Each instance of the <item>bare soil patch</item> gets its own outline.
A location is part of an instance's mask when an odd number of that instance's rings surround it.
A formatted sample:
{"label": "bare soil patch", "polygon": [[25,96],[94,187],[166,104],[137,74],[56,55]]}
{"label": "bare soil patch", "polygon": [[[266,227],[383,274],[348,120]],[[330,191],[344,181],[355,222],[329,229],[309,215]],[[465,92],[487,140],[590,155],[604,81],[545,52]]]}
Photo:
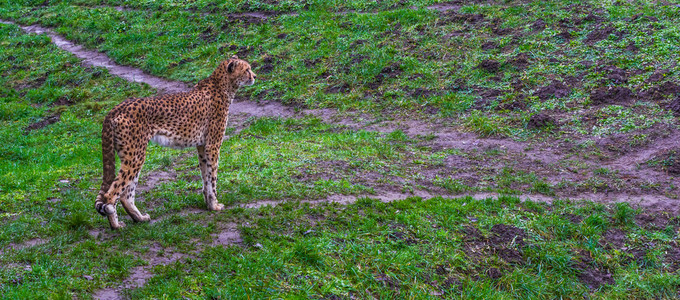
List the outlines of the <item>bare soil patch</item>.
{"label": "bare soil patch", "polygon": [[148,265],[135,267],[130,270],[130,275],[124,280],[122,285],[115,287],[102,289],[95,292],[93,296],[94,299],[105,300],[123,299],[122,294],[123,291],[140,287],[144,285],[153,275],[150,270],[154,267],[160,265],[167,265],[183,259],[187,257],[187,255],[182,253],[174,252],[173,249],[165,248],[156,243],[149,247],[149,252],[144,255],[144,259],[148,262]]}
{"label": "bare soil patch", "polygon": [[556,121],[552,117],[545,113],[536,113],[538,114],[533,114],[530,118],[528,124],[527,123],[528,128],[538,129],[541,128],[556,124]]}
{"label": "bare soil patch", "polygon": [[447,18],[445,19],[449,22],[462,23],[467,23],[474,24],[482,22],[485,20],[485,16],[482,14],[459,14],[455,12],[449,11],[442,13],[442,15]]}
{"label": "bare soil patch", "polygon": [[628,51],[633,52],[637,52],[639,49],[639,47],[633,42],[632,42],[628,44],[625,49]]}
{"label": "bare soil patch", "polygon": [[605,248],[612,249],[622,249],[625,245],[627,240],[626,233],[620,229],[616,228],[611,228],[604,233],[600,242],[601,245],[605,245]]}
{"label": "bare soil patch", "polygon": [[537,90],[533,95],[539,97],[540,100],[545,101],[553,97],[558,98],[563,98],[569,96],[571,92],[571,88],[561,82],[555,81],[550,84]]}
{"label": "bare soil patch", "polygon": [[31,124],[24,128],[24,134],[26,134],[30,132],[31,131],[41,129],[46,127],[52,124],[56,123],[60,121],[60,113],[57,113],[52,115],[45,117],[39,121]]}
{"label": "bare soil patch", "polygon": [[627,88],[623,87],[601,87],[592,91],[590,95],[590,99],[593,105],[612,104],[629,104],[633,100],[635,96],[631,90]]}
{"label": "bare soil patch", "polygon": [[392,63],[382,69],[380,73],[376,76],[374,82],[368,84],[368,87],[374,89],[378,87],[382,84],[385,79],[397,77],[403,73],[402,66],[398,63]]}
{"label": "bare soil patch", "polygon": [[170,171],[157,170],[150,173],[143,177],[145,183],[136,187],[136,192],[147,192],[152,189],[158,184],[162,182],[176,179],[177,175],[173,169],[170,169]]}
{"label": "bare soil patch", "polygon": [[519,69],[523,69],[529,66],[531,59],[527,53],[522,52],[517,55],[510,60],[510,64]]}
{"label": "bare soil patch", "polygon": [[534,32],[538,32],[543,31],[546,27],[547,26],[544,20],[542,19],[537,19],[531,26],[531,27]]}
{"label": "bare soil patch", "polygon": [[577,277],[587,286],[592,290],[598,289],[601,285],[611,285],[616,284],[610,272],[602,267],[597,265],[588,254],[581,253],[578,258],[572,262],[575,266],[574,267],[577,271]]}
{"label": "bare soil patch", "polygon": [[[474,261],[478,261],[482,265],[486,265],[486,258],[492,253],[510,265],[520,265],[524,263],[524,257],[521,249],[528,244],[524,240],[527,236],[524,230],[511,225],[503,224],[496,224],[490,229],[490,233],[487,238],[476,228],[472,225],[465,226],[463,230],[463,240],[464,250],[467,256]],[[493,268],[485,271],[486,275],[493,279],[501,278],[504,270]]]}
{"label": "bare soil patch", "polygon": [[[663,100],[672,95],[676,94],[680,94],[680,85],[670,81],[667,81],[659,85],[654,86],[644,91],[640,91],[639,98],[643,100],[655,101],[659,101]],[[654,74],[651,76],[654,77]]]}
{"label": "bare soil patch", "polygon": [[10,243],[5,249],[0,249],[0,255],[2,255],[8,252],[12,251],[16,251],[33,247],[41,245],[46,243],[50,240],[47,240],[39,238],[34,238],[19,244]]}
{"label": "bare soil patch", "polygon": [[653,73],[647,80],[647,82],[652,83],[656,83],[661,81],[669,75],[671,74],[671,71],[667,69],[662,69]]}
{"label": "bare soil patch", "polygon": [[680,269],[680,246],[676,242],[674,246],[675,247],[672,247],[666,251],[665,260],[665,262],[668,266],[668,271],[669,273],[676,272]]}
{"label": "bare soil patch", "polygon": [[228,223],[221,228],[220,232],[212,235],[213,240],[212,243],[213,246],[221,245],[226,246],[243,243],[236,223]]}
{"label": "bare soil patch", "polygon": [[606,79],[611,82],[615,84],[623,84],[628,82],[628,72],[620,68],[613,66],[609,66],[611,67],[600,68],[599,71],[607,73]]}
{"label": "bare soil patch", "polygon": [[485,43],[481,45],[481,49],[484,50],[491,50],[496,49],[500,46],[498,44],[492,41],[488,41],[490,42],[485,42]]}
{"label": "bare soil patch", "polygon": [[[249,117],[302,117],[306,115],[314,115],[326,122],[343,125],[350,129],[386,132],[401,130],[411,137],[422,135],[433,134],[436,139],[423,144],[434,149],[445,149],[456,148],[465,151],[477,151],[485,147],[496,146],[507,151],[506,161],[515,160],[520,170],[527,170],[547,178],[548,182],[555,183],[565,180],[578,182],[588,178],[589,174],[560,171],[555,165],[564,159],[569,152],[548,142],[540,143],[526,143],[516,142],[509,139],[481,139],[473,134],[463,133],[454,128],[427,121],[404,119],[375,122],[372,117],[359,114],[351,114],[340,115],[337,111],[330,109],[298,110],[282,105],[277,102],[254,102],[240,96],[231,106],[230,122],[237,127],[244,126]],[[67,41],[48,30],[39,26],[23,26],[25,31],[37,33],[46,33],[52,37],[54,42],[67,51],[81,53],[85,64],[98,64],[109,69],[111,73],[132,81],[129,74],[136,74],[134,80],[149,83],[152,87],[168,92],[187,91],[188,87],[183,83],[169,81],[146,74],[134,68],[117,66],[103,54],[88,50]],[[588,200],[603,201],[631,201],[647,207],[677,211],[679,202],[666,197],[660,190],[649,193],[636,192],[633,196],[625,194],[628,190],[619,191],[613,194],[609,191],[598,191],[585,194],[581,191],[574,190],[570,193],[566,191],[556,191],[556,196],[578,196]],[[602,88],[592,92],[591,99],[595,105],[600,104],[627,103],[636,96],[627,88],[615,87],[611,89]],[[666,181],[670,180],[667,174],[654,171],[639,172],[631,169],[620,161],[605,163],[614,170],[623,170],[625,176],[632,176],[633,182],[641,182],[645,176],[655,176]],[[404,194],[396,191],[391,187],[386,187],[385,194],[374,196],[387,200],[416,195],[428,196],[445,193],[435,190]],[[402,73],[400,64],[392,64],[382,69],[373,85],[379,86],[385,79],[398,76]],[[541,94],[545,97],[556,96],[564,96],[569,84],[557,82]],[[484,20],[484,15],[460,15],[449,10],[443,14],[455,20],[465,22],[478,22]],[[455,173],[462,178],[471,182],[478,181],[483,174],[476,170]],[[609,80],[618,82],[627,79],[619,70],[612,68],[609,72]],[[480,66],[491,71],[500,69],[500,63],[488,61]],[[353,201],[356,197],[332,196],[326,201],[346,202]],[[671,82],[661,86],[661,93],[668,93],[677,89]],[[527,198],[552,200],[553,196],[530,194]],[[484,99],[493,99],[493,91],[479,91]],[[487,170],[496,172],[503,164],[489,164]],[[416,96],[436,91],[414,90],[412,94]],[[529,58],[517,56],[520,66]],[[546,123],[537,119],[535,125]],[[427,174],[435,174],[445,169],[441,169]],[[522,100],[518,99],[517,103],[513,103],[521,106]],[[343,92],[340,86],[337,92]],[[143,185],[140,190],[145,191]]]}
{"label": "bare soil patch", "polygon": [[624,34],[624,32],[616,30],[613,26],[610,25],[603,28],[598,28],[590,32],[586,37],[585,42],[591,44],[607,39],[610,35],[614,34],[617,38],[621,38]]}
{"label": "bare soil patch", "polygon": [[672,112],[676,117],[680,117],[680,95],[677,97],[666,106],[666,108]]}
{"label": "bare soil patch", "polygon": [[485,60],[481,62],[480,62],[477,67],[491,73],[495,73],[496,72],[500,69],[501,65],[501,63],[497,61],[493,60]]}
{"label": "bare soil patch", "polygon": [[64,97],[60,97],[59,99],[51,104],[53,106],[70,106],[75,104],[74,102]]}

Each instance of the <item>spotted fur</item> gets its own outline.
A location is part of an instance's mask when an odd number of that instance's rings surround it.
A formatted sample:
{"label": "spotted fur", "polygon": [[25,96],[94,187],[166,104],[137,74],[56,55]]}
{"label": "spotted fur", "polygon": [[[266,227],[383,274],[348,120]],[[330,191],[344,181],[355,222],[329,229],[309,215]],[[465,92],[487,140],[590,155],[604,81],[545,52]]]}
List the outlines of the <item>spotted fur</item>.
{"label": "spotted fur", "polygon": [[[117,220],[116,207],[118,199],[135,222],[145,222],[150,220],[149,215],[140,213],[134,203],[135,191],[140,172],[145,160],[147,146],[150,140],[164,146],[177,148],[196,147],[203,181],[203,195],[209,210],[221,210],[225,207],[217,201],[216,194],[217,172],[220,150],[228,118],[229,107],[239,86],[252,85],[256,77],[248,63],[234,56],[221,63],[209,77],[201,81],[189,92],[143,98],[131,98],[113,108],[107,115],[104,121],[102,133],[103,179],[100,192],[95,201],[95,209],[101,214],[107,216],[112,229],[122,228],[125,224]],[[117,153],[121,163],[117,177],[115,173],[115,157]]]}

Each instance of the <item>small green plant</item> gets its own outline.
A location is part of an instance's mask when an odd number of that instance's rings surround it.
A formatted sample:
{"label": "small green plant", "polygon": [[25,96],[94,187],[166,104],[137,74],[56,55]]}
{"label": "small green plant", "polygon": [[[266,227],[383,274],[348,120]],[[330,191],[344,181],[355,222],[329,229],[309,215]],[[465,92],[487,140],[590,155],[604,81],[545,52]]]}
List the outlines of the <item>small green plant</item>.
{"label": "small green plant", "polygon": [[533,185],[531,190],[538,193],[551,196],[556,194],[555,193],[553,187],[548,183],[542,180],[538,181],[536,181]]}
{"label": "small green plant", "polygon": [[410,138],[402,131],[400,130],[395,130],[388,134],[387,135],[387,139],[391,141],[398,142],[405,142],[409,141]]}
{"label": "small green plant", "polygon": [[613,171],[607,168],[603,167],[599,168],[598,168],[594,170],[593,169],[593,174],[598,175],[604,176],[608,176],[612,174],[613,172]]}
{"label": "small green plant", "polygon": [[508,135],[510,131],[508,127],[503,125],[504,121],[500,116],[490,116],[486,115],[480,111],[473,111],[467,119],[465,125],[473,131],[483,136],[495,136]]}
{"label": "small green plant", "polygon": [[634,222],[634,218],[636,213],[634,209],[630,205],[629,203],[625,202],[619,202],[621,203],[616,203],[613,218],[616,225],[623,226],[631,226]]}

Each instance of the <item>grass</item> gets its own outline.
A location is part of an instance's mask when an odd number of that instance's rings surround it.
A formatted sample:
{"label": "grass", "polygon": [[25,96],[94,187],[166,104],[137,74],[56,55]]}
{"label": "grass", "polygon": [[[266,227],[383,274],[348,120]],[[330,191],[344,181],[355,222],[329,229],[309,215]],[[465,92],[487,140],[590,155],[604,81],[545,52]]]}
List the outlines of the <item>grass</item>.
{"label": "grass", "polygon": [[[158,222],[132,225],[119,232],[106,232],[107,222],[91,207],[100,183],[100,126],[106,111],[126,98],[154,95],[151,88],[110,76],[105,69],[82,67],[77,59],[52,45],[46,36],[24,34],[17,26],[0,25],[0,265],[0,294],[4,298],[89,298],[102,287],[116,287],[142,267],[151,275],[145,285],[121,292],[128,298],[524,298],[678,298],[678,218],[668,213],[653,213],[622,203],[608,205],[555,199],[552,203],[520,201],[522,193],[555,197],[568,193],[615,191],[658,191],[678,197],[675,185],[657,181],[630,181],[630,173],[599,163],[647,146],[677,130],[677,121],[668,107],[676,95],[658,90],[666,84],[677,82],[678,41],[676,4],[566,1],[461,5],[457,13],[423,9],[439,1],[279,1],[237,1],[217,5],[209,1],[78,1],[0,1],[0,17],[25,24],[40,23],[87,47],[105,52],[115,61],[167,78],[193,83],[209,75],[218,61],[235,53],[252,62],[262,81],[240,95],[261,101],[278,101],[301,108],[329,108],[375,116],[377,120],[401,120],[410,117],[489,138],[483,143],[441,147],[437,135],[413,135],[404,130],[377,132],[323,122],[317,118],[247,120],[244,130],[229,129],[221,152],[218,198],[231,208],[222,213],[206,213],[194,151],[150,147],[141,183],[152,173],[165,172],[173,177],[138,195],[138,206]],[[627,88],[637,95],[628,101],[599,103],[593,92],[603,87]],[[676,153],[671,148],[637,167],[672,171]],[[564,159],[549,164],[534,157],[541,141],[564,153]],[[215,237],[234,227],[240,243],[214,245]],[[532,128],[533,118],[544,113],[555,118],[548,128]],[[357,200],[347,205],[305,202],[330,197]],[[277,207],[243,208],[239,205],[285,200]],[[265,19],[230,14],[252,11],[273,13]],[[477,200],[461,194],[496,193],[502,196]],[[443,196],[427,200],[407,196],[420,192]],[[387,194],[399,199],[388,204],[375,199]],[[529,142],[520,144],[494,143],[507,138]]]}
{"label": "grass", "polygon": [[[61,231],[69,220],[91,225],[90,218],[81,221],[81,215],[71,215],[71,211],[77,212],[91,207],[83,201],[75,201],[85,195],[90,195],[91,181],[100,170],[101,159],[99,135],[104,113],[115,104],[132,95],[149,95],[153,93],[151,89],[109,76],[106,70],[80,67],[76,58],[57,49],[46,36],[26,35],[16,26],[3,26],[0,30],[3,36],[0,69],[2,112],[0,138],[3,142],[0,148],[0,209],[3,213],[3,228],[0,239],[5,246],[9,242],[19,242],[27,238]],[[46,127],[32,130],[26,128],[55,115],[60,121]],[[71,103],[71,106],[55,106],[56,102]],[[50,220],[58,221],[43,225]]]}
{"label": "grass", "polygon": [[[456,116],[471,123],[471,130],[490,135],[487,122],[480,122],[479,118],[510,120],[501,125],[498,134],[512,136],[525,128],[527,117],[533,112],[570,112],[589,107],[590,91],[608,77],[610,65],[632,73],[626,82],[610,82],[606,84],[644,92],[657,84],[646,79],[662,68],[670,70],[661,81],[678,80],[672,63],[678,59],[674,22],[679,9],[671,4],[661,12],[655,11],[656,4],[644,2],[603,6],[592,18],[584,7],[595,4],[572,5],[567,1],[549,4],[535,2],[527,4],[462,5],[459,15],[424,9],[403,9],[411,3],[400,4],[396,10],[379,10],[365,14],[335,14],[317,2],[306,3],[306,9],[291,7],[298,15],[273,16],[267,19],[246,19],[202,12],[200,1],[185,6],[189,11],[174,9],[178,5],[154,1],[146,9],[118,11],[107,5],[147,5],[115,2],[74,2],[64,1],[37,8],[18,5],[7,5],[0,9],[0,16],[28,23],[39,23],[52,27],[70,39],[105,52],[121,64],[137,66],[151,73],[174,79],[195,82],[207,76],[215,62],[235,52],[255,63],[266,80],[247,91],[254,98],[314,107],[329,107],[383,112],[387,109],[416,113],[425,107],[441,116]],[[636,125],[619,126],[610,123],[600,125],[606,129],[594,128],[593,135],[613,134],[638,128],[640,124],[669,123],[668,114],[659,113],[659,104],[643,102],[649,108],[631,109],[642,118]],[[568,81],[577,79],[564,99],[539,99],[530,97],[552,81]],[[592,42],[588,35],[608,26],[626,34]],[[490,71],[478,66],[485,60],[497,61],[500,67]],[[466,21],[464,14],[484,14],[484,20]],[[580,126],[569,126],[559,129],[567,133],[580,132]],[[238,5],[255,5],[257,10],[269,10],[255,2],[234,2]],[[638,13],[654,16],[656,20],[641,18],[629,22]],[[357,9],[353,0],[337,9]],[[539,19],[546,25],[545,29],[532,29]],[[568,41],[558,36],[563,30],[571,33]],[[485,43],[493,43],[497,48],[479,50]],[[506,110],[502,108],[527,106],[526,110]],[[631,43],[637,46],[637,51],[623,49]],[[522,55],[527,59],[522,65],[515,62]],[[367,5],[391,6],[390,1]],[[428,2],[413,2],[419,8]]]}
{"label": "grass", "polygon": [[[665,254],[674,247],[675,231],[639,227],[633,222],[636,211],[619,204],[614,211],[597,205],[574,208],[573,203],[520,203],[516,197],[502,197],[480,201],[469,198],[449,199],[437,198],[426,201],[412,198],[387,204],[366,198],[347,206],[328,204],[313,207],[295,203],[253,210],[235,210],[215,216],[208,224],[231,222],[246,224],[240,230],[244,246],[208,247],[185,263],[156,268],[154,277],[148,285],[131,293],[130,298],[166,297],[305,298],[359,297],[394,298],[426,298],[443,296],[449,298],[573,298],[588,294],[593,298],[646,297],[674,298],[677,292],[678,279],[673,262]],[[593,287],[583,284],[588,272],[609,274],[613,280],[612,284]],[[614,249],[606,237],[613,232],[623,232],[629,250]],[[511,235],[504,238],[501,229],[516,230],[520,237]],[[583,221],[569,220],[578,215]]]}

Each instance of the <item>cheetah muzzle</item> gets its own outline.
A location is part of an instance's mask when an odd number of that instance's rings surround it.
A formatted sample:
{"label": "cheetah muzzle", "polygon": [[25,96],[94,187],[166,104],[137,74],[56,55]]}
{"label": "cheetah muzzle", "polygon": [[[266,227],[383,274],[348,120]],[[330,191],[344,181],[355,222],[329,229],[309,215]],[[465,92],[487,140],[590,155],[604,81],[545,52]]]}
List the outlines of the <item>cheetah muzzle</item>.
{"label": "cheetah muzzle", "polygon": [[[95,201],[95,209],[101,214],[107,216],[112,229],[120,228],[126,225],[118,220],[116,210],[118,199],[122,203],[125,210],[135,222],[145,222],[150,220],[149,214],[141,214],[135,204],[135,190],[146,155],[146,149],[150,140],[162,146],[177,148],[196,147],[202,176],[204,199],[209,210],[218,211],[224,208],[223,204],[218,203],[216,195],[216,184],[220,150],[228,118],[229,108],[239,87],[254,84],[256,76],[247,62],[234,56],[230,59],[222,62],[209,77],[201,81],[189,92],[142,98],[127,99],[112,109],[105,118],[102,131],[103,179],[100,192]],[[117,176],[115,168],[115,154],[120,158],[120,166]]]}

